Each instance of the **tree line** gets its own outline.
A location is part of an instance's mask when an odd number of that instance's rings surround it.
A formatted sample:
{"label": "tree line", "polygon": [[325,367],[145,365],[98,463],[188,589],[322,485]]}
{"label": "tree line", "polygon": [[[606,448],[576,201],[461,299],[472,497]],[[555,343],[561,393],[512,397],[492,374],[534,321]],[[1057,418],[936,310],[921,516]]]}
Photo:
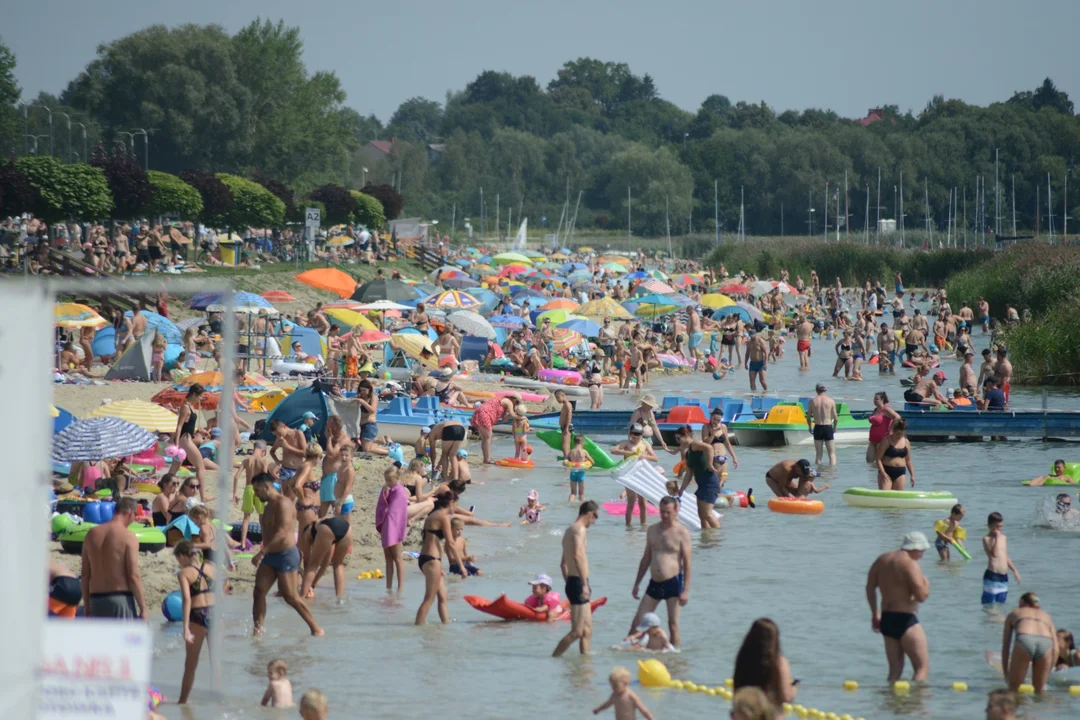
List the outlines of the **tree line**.
{"label": "tree line", "polygon": [[[1003,234],[1011,234],[1014,199],[1018,232],[1053,222],[1060,231],[1066,210],[1064,188],[1080,152],[1080,123],[1071,100],[1049,80],[984,108],[934,95],[918,113],[884,103],[866,123],[819,109],[778,112],[767,105],[710,94],[693,113],[664,100],[649,74],[635,75],[627,64],[582,58],[565,63],[545,87],[534,78],[487,70],[441,100],[413,98],[402,103],[385,124],[350,108],[334,72],[308,72],[298,29],[259,19],[232,36],[217,26],[150,27],[99,47],[96,58],[56,96],[42,94],[22,117],[12,71],[15,59],[0,45],[0,149],[22,155],[34,144],[40,156],[49,109],[54,121],[50,152],[62,158],[86,160],[87,147],[119,141],[158,170],[226,173],[295,187],[299,198],[328,185],[354,191],[367,181],[399,192],[407,214],[480,226],[481,215],[488,230],[528,216],[534,228],[545,216],[549,227],[576,211],[578,228],[610,228],[645,235],[713,230],[716,216],[723,231],[734,232],[742,215],[749,235],[821,234],[823,215],[833,227],[838,213],[854,233],[903,211],[906,228],[944,228],[954,212],[969,229],[1001,221]],[[386,140],[391,150],[383,160],[364,148],[370,140]],[[88,146],[79,127],[69,135],[66,119],[88,130]]]}

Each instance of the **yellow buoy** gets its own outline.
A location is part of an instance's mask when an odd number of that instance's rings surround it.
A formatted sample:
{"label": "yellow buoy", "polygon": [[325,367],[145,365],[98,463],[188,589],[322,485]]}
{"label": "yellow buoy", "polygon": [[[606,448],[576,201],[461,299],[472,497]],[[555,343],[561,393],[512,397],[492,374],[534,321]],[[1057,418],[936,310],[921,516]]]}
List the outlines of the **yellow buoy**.
{"label": "yellow buoy", "polygon": [[704,692],[705,692],[706,695],[711,696],[716,696],[716,691],[712,688],[706,688]]}
{"label": "yellow buoy", "polygon": [[893,687],[894,692],[899,693],[906,693],[910,688],[910,683],[907,681],[899,680],[894,682]]}
{"label": "yellow buoy", "polygon": [[692,692],[696,691],[697,687],[696,684],[690,681],[685,681],[683,687],[686,690]]}
{"label": "yellow buoy", "polygon": [[840,716],[840,720],[853,720],[852,716],[849,714],[844,714]]}
{"label": "yellow buoy", "polygon": [[835,713],[833,712],[829,712],[825,714],[825,716],[826,720],[839,720],[839,716]]}
{"label": "yellow buoy", "polygon": [[849,691],[854,691],[858,689],[858,685],[857,681],[851,680],[847,680],[843,682],[843,689]]}
{"label": "yellow buoy", "polygon": [[1021,684],[1018,690],[1019,694],[1034,694],[1035,690],[1033,685],[1029,684]]}
{"label": "yellow buoy", "polygon": [[673,689],[680,690],[684,688],[682,681],[676,680],[672,680],[670,683],[670,687]]}
{"label": "yellow buoy", "polygon": [[666,687],[673,686],[669,672],[665,665],[657,659],[649,659],[644,661],[638,660],[638,679],[644,687]]}
{"label": "yellow buoy", "polygon": [[1080,685],[1073,685],[1069,687],[1069,694],[1072,696],[1080,696]]}
{"label": "yellow buoy", "polygon": [[966,683],[962,681],[956,681],[952,683],[952,690],[958,692],[965,692],[969,689]]}
{"label": "yellow buoy", "polygon": [[725,679],[724,684],[726,688],[731,689],[734,687],[734,681],[732,678],[729,678]]}

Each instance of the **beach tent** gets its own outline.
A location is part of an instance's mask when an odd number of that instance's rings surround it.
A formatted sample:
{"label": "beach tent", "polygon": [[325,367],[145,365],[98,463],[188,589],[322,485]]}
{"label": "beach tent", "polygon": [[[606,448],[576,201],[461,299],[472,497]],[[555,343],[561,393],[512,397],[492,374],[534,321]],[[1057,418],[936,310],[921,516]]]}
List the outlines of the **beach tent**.
{"label": "beach tent", "polygon": [[134,380],[149,382],[152,376],[152,346],[154,339],[154,334],[148,331],[143,334],[141,338],[127,348],[119,357],[106,374],[105,380]]}
{"label": "beach tent", "polygon": [[265,426],[257,439],[262,439],[269,443],[274,442],[275,438],[270,429],[271,422],[280,419],[290,428],[298,428],[302,425],[304,413],[311,412],[316,415],[316,421],[311,432],[315,438],[322,435],[329,412],[329,405],[327,397],[323,392],[320,382],[316,381],[310,387],[298,388],[286,398],[280,402],[268,418]]}
{"label": "beach tent", "polygon": [[91,344],[91,351],[95,357],[112,356],[116,354],[116,346],[115,329],[111,326],[107,326],[96,331]]}
{"label": "beach tent", "polygon": [[62,408],[55,408],[57,413],[53,418],[54,425],[53,430],[54,434],[59,433],[78,419],[70,412]]}

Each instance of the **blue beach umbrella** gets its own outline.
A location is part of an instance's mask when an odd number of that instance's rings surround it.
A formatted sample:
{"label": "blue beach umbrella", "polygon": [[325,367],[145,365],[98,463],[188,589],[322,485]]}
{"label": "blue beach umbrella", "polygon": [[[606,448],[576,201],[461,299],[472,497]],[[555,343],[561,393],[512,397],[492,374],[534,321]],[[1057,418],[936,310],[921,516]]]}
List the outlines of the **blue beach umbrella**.
{"label": "blue beach umbrella", "polygon": [[496,328],[500,328],[517,329],[525,327],[528,323],[524,318],[518,316],[508,315],[496,315],[488,318],[491,325]]}
{"label": "blue beach umbrella", "polygon": [[573,330],[588,338],[598,337],[601,327],[599,324],[587,319],[582,318],[580,319],[575,319],[559,324],[558,328]]}

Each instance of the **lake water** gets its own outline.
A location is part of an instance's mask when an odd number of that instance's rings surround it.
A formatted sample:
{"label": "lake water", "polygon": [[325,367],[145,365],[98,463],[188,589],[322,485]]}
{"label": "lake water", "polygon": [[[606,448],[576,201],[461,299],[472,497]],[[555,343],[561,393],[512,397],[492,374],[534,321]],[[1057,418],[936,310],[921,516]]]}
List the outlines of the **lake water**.
{"label": "lake water", "polygon": [[[1055,457],[1077,460],[1080,452],[1067,443],[1020,442],[915,444],[914,459],[919,487],[952,491],[967,508],[968,547],[975,560],[940,564],[933,549],[921,561],[932,591],[920,614],[931,648],[930,686],[897,698],[888,687],[881,636],[872,632],[864,591],[866,571],[877,554],[897,548],[904,533],[919,529],[933,539],[932,526],[945,512],[872,510],[847,507],[839,495],[850,486],[875,486],[875,473],[864,461],[865,445],[838,448],[838,466],[823,470],[825,513],[807,517],[776,514],[765,508],[764,472],[778,460],[812,455],[812,448],[737,448],[740,468],[731,471],[727,487],[755,489],[759,508],[725,511],[720,530],[695,536],[691,598],[682,615],[683,652],[662,656],[673,677],[715,687],[731,676],[736,652],[753,619],[767,615],[780,625],[782,647],[800,684],[797,704],[857,717],[982,718],[987,692],[1002,685],[999,674],[986,664],[985,652],[1000,650],[1002,625],[986,618],[979,603],[985,560],[979,544],[989,512],[1002,512],[1011,555],[1024,581],[1010,586],[1010,610],[1024,591],[1035,590],[1058,626],[1080,631],[1077,535],[1033,527],[1036,504],[1058,490],[1021,487],[1019,480],[1046,473]],[[559,579],[560,536],[578,509],[567,502],[567,476],[548,448],[537,442],[535,470],[477,470],[465,504],[476,504],[479,517],[516,522],[510,529],[467,529],[466,538],[485,576],[449,583],[452,624],[440,627],[434,606],[426,628],[411,625],[425,585],[414,563],[407,563],[404,594],[387,595],[382,581],[349,581],[345,605],[335,606],[329,581],[313,605],[327,638],[311,639],[296,614],[279,600],[271,600],[265,638],[251,639],[250,596],[227,599],[225,607],[224,693],[209,697],[210,663],[204,654],[190,711],[163,705],[166,717],[229,718],[297,717],[297,712],[259,709],[269,660],[286,659],[296,698],[313,686],[328,695],[332,717],[448,718],[585,717],[610,694],[606,676],[616,664],[632,668],[643,655],[611,649],[623,639],[637,604],[630,594],[645,535],[641,528],[625,529],[622,518],[606,515],[588,532],[593,594],[609,600],[594,616],[593,654],[583,659],[574,648],[559,660],[549,655],[569,624],[491,622],[460,599],[466,594],[525,599],[530,578],[544,571]],[[815,381],[827,381],[830,395],[858,409],[870,407],[874,391],[884,389],[901,404],[898,376],[878,376],[876,367],[867,365],[863,384],[832,380],[832,341],[815,341],[812,370],[799,374],[793,341],[780,365],[769,367],[770,389],[781,395],[810,395]],[[725,717],[731,705],[717,697],[672,690],[649,690],[634,686],[657,718]],[[168,697],[176,698],[184,657],[177,624],[157,630],[153,677]],[[721,395],[747,392],[746,372],[740,371],[717,383],[704,374],[663,378],[648,388],[658,396],[691,391]],[[1024,712],[1034,719],[1080,717],[1080,700],[1056,686],[1044,699],[1025,701]],[[548,508],[537,526],[516,525],[517,510],[534,487]],[[590,474],[587,496],[602,502],[617,497],[621,488],[607,477]],[[1017,388],[1011,400],[1015,407],[1040,408],[1042,394]],[[1050,408],[1080,409],[1076,395],[1051,391]],[[606,407],[629,407],[629,398],[609,395]],[[951,386],[958,378],[958,362],[943,365]],[[495,456],[510,455],[508,438],[498,439]],[[966,681],[969,692],[952,692],[953,681]],[[855,693],[842,690],[845,679],[860,683]],[[370,568],[351,567],[349,578]],[[670,473],[674,457],[661,458]]]}

